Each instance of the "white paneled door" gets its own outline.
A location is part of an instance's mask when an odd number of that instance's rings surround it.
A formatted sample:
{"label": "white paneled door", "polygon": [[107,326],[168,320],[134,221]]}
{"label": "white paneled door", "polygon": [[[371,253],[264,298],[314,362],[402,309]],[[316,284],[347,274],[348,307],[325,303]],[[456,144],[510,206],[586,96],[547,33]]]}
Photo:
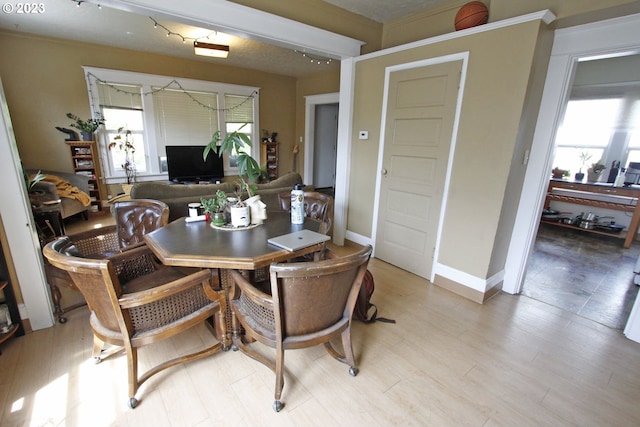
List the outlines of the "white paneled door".
{"label": "white paneled door", "polygon": [[382,162],[375,252],[376,257],[425,278],[429,278],[431,274],[448,161],[456,110],[460,79],[463,61],[456,61],[391,72],[389,77],[384,135],[384,148]]}

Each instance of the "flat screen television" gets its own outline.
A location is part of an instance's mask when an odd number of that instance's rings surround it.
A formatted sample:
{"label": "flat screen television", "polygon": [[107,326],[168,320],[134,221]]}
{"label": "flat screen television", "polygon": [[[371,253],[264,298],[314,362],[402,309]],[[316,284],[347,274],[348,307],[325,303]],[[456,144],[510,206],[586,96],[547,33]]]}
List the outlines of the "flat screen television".
{"label": "flat screen television", "polygon": [[167,168],[170,181],[177,182],[186,182],[213,181],[224,178],[224,172],[223,159],[213,152],[210,152],[205,162],[203,159],[203,153],[205,146],[166,146]]}

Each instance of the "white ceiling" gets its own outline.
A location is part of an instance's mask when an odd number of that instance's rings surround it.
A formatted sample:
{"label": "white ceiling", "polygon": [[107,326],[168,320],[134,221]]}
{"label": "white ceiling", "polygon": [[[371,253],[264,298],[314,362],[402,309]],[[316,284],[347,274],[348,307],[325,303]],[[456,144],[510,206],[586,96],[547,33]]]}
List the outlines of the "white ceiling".
{"label": "white ceiling", "polygon": [[[206,62],[240,67],[293,76],[302,76],[329,68],[339,68],[339,61],[334,60],[330,64],[314,62],[293,50],[274,46],[263,42],[231,36],[221,37],[210,30],[158,19],[159,26],[154,29],[154,22],[150,17],[82,2],[79,7],[74,0],[41,0],[36,3],[20,3],[25,5],[42,4],[45,11],[38,13],[19,13],[15,10],[3,10],[8,5],[16,8],[17,2],[5,2],[0,17],[0,29],[30,33],[42,36],[81,41],[198,60]],[[384,22],[433,7],[447,0],[324,0],[330,3],[379,22]],[[213,43],[219,42],[231,45],[228,59],[217,59],[200,57],[193,54],[193,39]]]}

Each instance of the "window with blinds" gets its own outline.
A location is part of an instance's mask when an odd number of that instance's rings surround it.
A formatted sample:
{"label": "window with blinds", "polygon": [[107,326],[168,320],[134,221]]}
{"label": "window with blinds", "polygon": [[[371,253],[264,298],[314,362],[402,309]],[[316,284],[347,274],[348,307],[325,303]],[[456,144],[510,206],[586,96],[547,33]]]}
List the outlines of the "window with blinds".
{"label": "window with blinds", "polygon": [[[144,124],[143,117],[142,85],[105,84],[101,82],[98,86],[101,113],[105,121],[105,132],[103,136],[109,144],[117,141],[116,137],[124,138],[128,129],[131,133],[130,138],[136,150],[130,156],[134,164],[135,174],[143,174],[147,171]],[[105,173],[110,176],[126,177],[125,164],[127,160],[126,153],[118,148],[117,142],[114,147],[108,150],[108,155],[105,163],[107,167]]]}
{"label": "window with blinds", "polygon": [[[120,128],[130,131],[135,146],[134,161],[137,180],[150,180],[167,179],[165,146],[170,145],[195,145],[204,146],[211,140],[214,133],[220,129],[223,138],[227,132],[239,129],[248,135],[251,141],[257,141],[256,129],[258,125],[258,88],[253,87],[189,79],[176,79],[171,77],[89,67],[84,67],[93,112],[100,112],[106,120],[99,141],[104,173],[107,183],[122,183],[126,177],[123,165],[125,161],[124,154],[115,149],[107,149]],[[225,158],[225,173],[232,175],[236,174],[233,163]],[[247,149],[258,161],[260,156],[258,144]]]}
{"label": "window with blinds", "polygon": [[[250,141],[254,144],[252,137],[254,129],[253,124],[253,104],[248,98],[231,95],[225,95],[225,129],[227,133],[231,132],[238,131],[247,135]],[[237,168],[235,156],[229,158],[225,158],[225,170],[229,171]],[[241,151],[251,153],[251,147],[245,146]]]}

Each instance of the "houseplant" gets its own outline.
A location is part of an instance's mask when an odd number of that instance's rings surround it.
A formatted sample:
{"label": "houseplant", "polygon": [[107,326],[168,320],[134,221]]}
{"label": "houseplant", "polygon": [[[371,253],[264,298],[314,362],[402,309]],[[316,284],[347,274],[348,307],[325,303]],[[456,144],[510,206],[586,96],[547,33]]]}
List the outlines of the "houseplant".
{"label": "houseplant", "polygon": [[590,160],[592,156],[589,152],[585,151],[582,151],[579,155],[580,165],[578,174],[577,172],[574,177],[576,181],[582,181],[584,178],[584,173],[582,172],[582,168],[587,164],[588,160]]}
{"label": "houseplant", "polygon": [[235,158],[236,164],[238,168],[238,184],[236,194],[238,196],[235,205],[230,206],[231,214],[231,222],[234,227],[248,226],[250,222],[250,209],[242,199],[243,192],[246,192],[249,198],[254,195],[255,187],[251,183],[256,181],[262,175],[262,171],[257,161],[248,153],[244,149],[252,146],[251,141],[247,135],[240,132],[246,123],[236,130],[229,133],[223,138],[221,138],[221,131],[216,131],[213,135],[211,140],[205,147],[203,153],[203,158],[205,161],[211,151],[221,156],[225,153],[231,158]]}
{"label": "houseplant", "polygon": [[221,226],[225,224],[225,221],[223,212],[224,206],[220,205],[219,199],[216,194],[216,198],[205,198],[203,196],[200,200],[202,208],[204,213],[211,222],[215,225]]}
{"label": "houseplant", "polygon": [[595,163],[594,162],[588,170],[587,168],[587,181],[590,182],[597,182],[599,179],[602,173],[606,168],[606,167],[600,160]]}
{"label": "houseplant", "polygon": [[560,168],[556,166],[552,171],[552,174],[553,178],[557,179],[561,179],[565,176],[567,176],[569,175],[569,171],[568,170],[560,169]]}
{"label": "houseplant", "polygon": [[80,130],[82,136],[84,141],[89,141],[93,140],[93,133],[97,130],[99,126],[104,124],[105,120],[99,116],[96,118],[91,118],[87,120],[82,120],[77,116],[71,113],[67,113],[66,116],[75,122],[70,125],[70,126]]}
{"label": "houseplant", "polygon": [[[108,146],[109,150],[116,148],[124,153],[125,159],[121,166],[125,172],[127,181],[127,185],[131,185],[135,182],[136,172],[134,159],[135,147],[132,140],[130,140],[131,136],[131,131],[122,127],[120,127],[117,134],[114,139]],[[125,188],[125,193],[128,193]],[[124,133],[124,140],[122,136]]]}
{"label": "houseplant", "polygon": [[30,194],[33,190],[33,187],[39,182],[43,180],[47,177],[46,175],[41,173],[41,171],[39,171],[35,174],[30,176],[26,173],[24,173],[25,181],[27,185],[27,189]]}
{"label": "houseplant", "polygon": [[[252,142],[246,134],[240,132],[247,122],[237,130],[230,132],[221,140],[221,133],[219,130],[214,133],[211,140],[205,147],[203,153],[203,158],[205,161],[211,151],[221,156],[225,153],[231,158],[235,158],[236,164],[238,168],[239,188],[239,196],[246,191],[249,198],[253,195],[255,188],[250,184],[262,176],[262,169],[256,160],[248,153],[243,150],[247,147],[252,147]],[[243,204],[241,197],[238,197],[238,204]]]}

